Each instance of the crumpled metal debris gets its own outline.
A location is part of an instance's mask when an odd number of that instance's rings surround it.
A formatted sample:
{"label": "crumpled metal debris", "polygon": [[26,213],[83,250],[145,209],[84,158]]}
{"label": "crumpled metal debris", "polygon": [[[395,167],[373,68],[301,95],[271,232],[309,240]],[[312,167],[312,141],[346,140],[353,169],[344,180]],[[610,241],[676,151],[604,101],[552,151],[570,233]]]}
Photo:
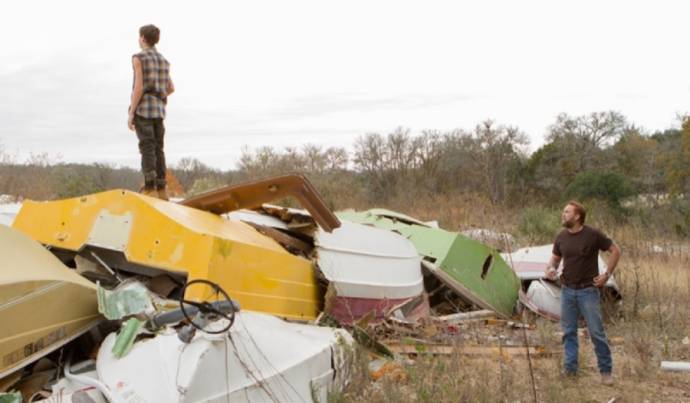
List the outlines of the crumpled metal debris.
{"label": "crumpled metal debris", "polygon": [[142,329],[144,322],[132,317],[123,325],[119,332],[115,343],[112,350],[113,355],[117,358],[120,358],[126,355],[133,347],[136,337]]}
{"label": "crumpled metal debris", "polygon": [[156,311],[153,294],[140,282],[136,280],[130,279],[123,282],[110,292],[99,285],[97,291],[99,312],[103,314],[108,320],[117,320],[125,318],[129,316],[148,317],[154,314]]}
{"label": "crumpled metal debris", "polygon": [[0,403],[22,403],[22,394],[19,392],[11,392],[7,393],[0,393]]}

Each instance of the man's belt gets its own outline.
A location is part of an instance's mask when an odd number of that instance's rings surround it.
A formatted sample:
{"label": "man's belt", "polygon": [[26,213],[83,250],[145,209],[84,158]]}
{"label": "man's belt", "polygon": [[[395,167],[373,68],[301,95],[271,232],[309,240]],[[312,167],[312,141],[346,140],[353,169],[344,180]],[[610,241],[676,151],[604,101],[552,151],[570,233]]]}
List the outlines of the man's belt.
{"label": "man's belt", "polygon": [[591,282],[586,282],[575,284],[564,284],[566,287],[577,290],[586,288],[590,287],[594,287],[593,281],[589,281]]}

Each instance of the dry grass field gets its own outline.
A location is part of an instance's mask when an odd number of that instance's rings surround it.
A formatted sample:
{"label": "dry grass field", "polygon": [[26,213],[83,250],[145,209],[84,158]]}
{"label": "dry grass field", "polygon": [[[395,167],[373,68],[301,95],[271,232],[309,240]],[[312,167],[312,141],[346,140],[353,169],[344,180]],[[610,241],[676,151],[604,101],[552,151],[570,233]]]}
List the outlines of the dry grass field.
{"label": "dry grass field", "polygon": [[[624,253],[615,275],[624,297],[617,311],[608,315],[607,332],[612,344],[615,386],[605,386],[601,384],[591,343],[586,335],[580,337],[580,374],[576,379],[563,378],[560,373],[562,353],[558,324],[539,318],[531,318],[536,327],[529,331],[529,343],[535,343],[554,353],[531,358],[531,377],[529,361],[524,357],[500,354],[477,357],[463,354],[459,348],[448,354],[438,355],[420,354],[404,358],[375,380],[369,367],[372,356],[368,351],[358,351],[354,378],[345,393],[331,397],[334,402],[530,402],[535,400],[542,402],[690,402],[690,374],[664,372],[659,369],[661,360],[690,361],[690,245],[677,239],[660,239],[651,236],[642,228],[629,225],[617,225],[600,215],[592,225],[599,226],[621,246]],[[517,234],[518,219],[508,211],[493,209],[487,204],[472,200],[459,201],[436,199],[434,204],[411,203],[402,211],[422,219],[439,219],[443,227],[456,230],[471,227],[490,228]],[[486,329],[463,329],[456,335],[458,342],[468,339],[468,333],[478,332],[476,338],[485,337]],[[505,328],[492,331],[507,338],[520,339],[519,331]],[[404,203],[391,208],[402,208]]]}

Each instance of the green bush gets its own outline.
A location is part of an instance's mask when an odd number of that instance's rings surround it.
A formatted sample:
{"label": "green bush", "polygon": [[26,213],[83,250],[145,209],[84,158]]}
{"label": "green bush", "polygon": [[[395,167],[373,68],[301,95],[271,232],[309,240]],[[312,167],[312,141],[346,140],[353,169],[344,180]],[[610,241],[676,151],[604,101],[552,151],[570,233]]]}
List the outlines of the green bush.
{"label": "green bush", "polygon": [[519,218],[518,225],[518,232],[520,237],[528,244],[545,244],[553,241],[560,226],[560,213],[558,210],[539,207],[526,207],[522,212]]}
{"label": "green bush", "polygon": [[626,198],[635,194],[635,190],[626,178],[619,174],[612,172],[586,171],[577,175],[573,181],[567,188],[565,193],[568,198],[574,198],[581,201],[592,200],[599,200],[604,201],[611,207],[622,210],[621,201]]}

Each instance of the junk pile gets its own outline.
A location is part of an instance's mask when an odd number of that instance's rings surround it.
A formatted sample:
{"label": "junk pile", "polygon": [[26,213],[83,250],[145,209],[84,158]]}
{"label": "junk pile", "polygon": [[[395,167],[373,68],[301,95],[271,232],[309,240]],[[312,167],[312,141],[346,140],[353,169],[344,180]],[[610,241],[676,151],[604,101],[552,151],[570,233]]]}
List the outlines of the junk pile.
{"label": "junk pile", "polygon": [[[6,259],[0,271],[0,321],[5,325],[0,330],[0,397],[19,401],[172,402],[223,401],[325,401],[329,393],[343,389],[350,377],[353,342],[357,341],[382,356],[447,353],[470,325],[485,328],[487,343],[464,343],[463,354],[482,354],[517,350],[525,341],[506,334],[531,327],[515,320],[523,304],[536,312],[547,311],[553,301],[539,297],[531,287],[545,282],[540,277],[528,280],[506,262],[529,261],[518,254],[504,255],[479,241],[388,210],[331,212],[311,184],[302,176],[290,175],[221,188],[177,203],[159,200],[124,190],[115,190],[69,199],[44,202],[26,201],[3,218],[12,228],[0,224],[0,251]],[[287,197],[294,197],[305,210],[267,204]],[[372,375],[381,368],[373,363]]]}

